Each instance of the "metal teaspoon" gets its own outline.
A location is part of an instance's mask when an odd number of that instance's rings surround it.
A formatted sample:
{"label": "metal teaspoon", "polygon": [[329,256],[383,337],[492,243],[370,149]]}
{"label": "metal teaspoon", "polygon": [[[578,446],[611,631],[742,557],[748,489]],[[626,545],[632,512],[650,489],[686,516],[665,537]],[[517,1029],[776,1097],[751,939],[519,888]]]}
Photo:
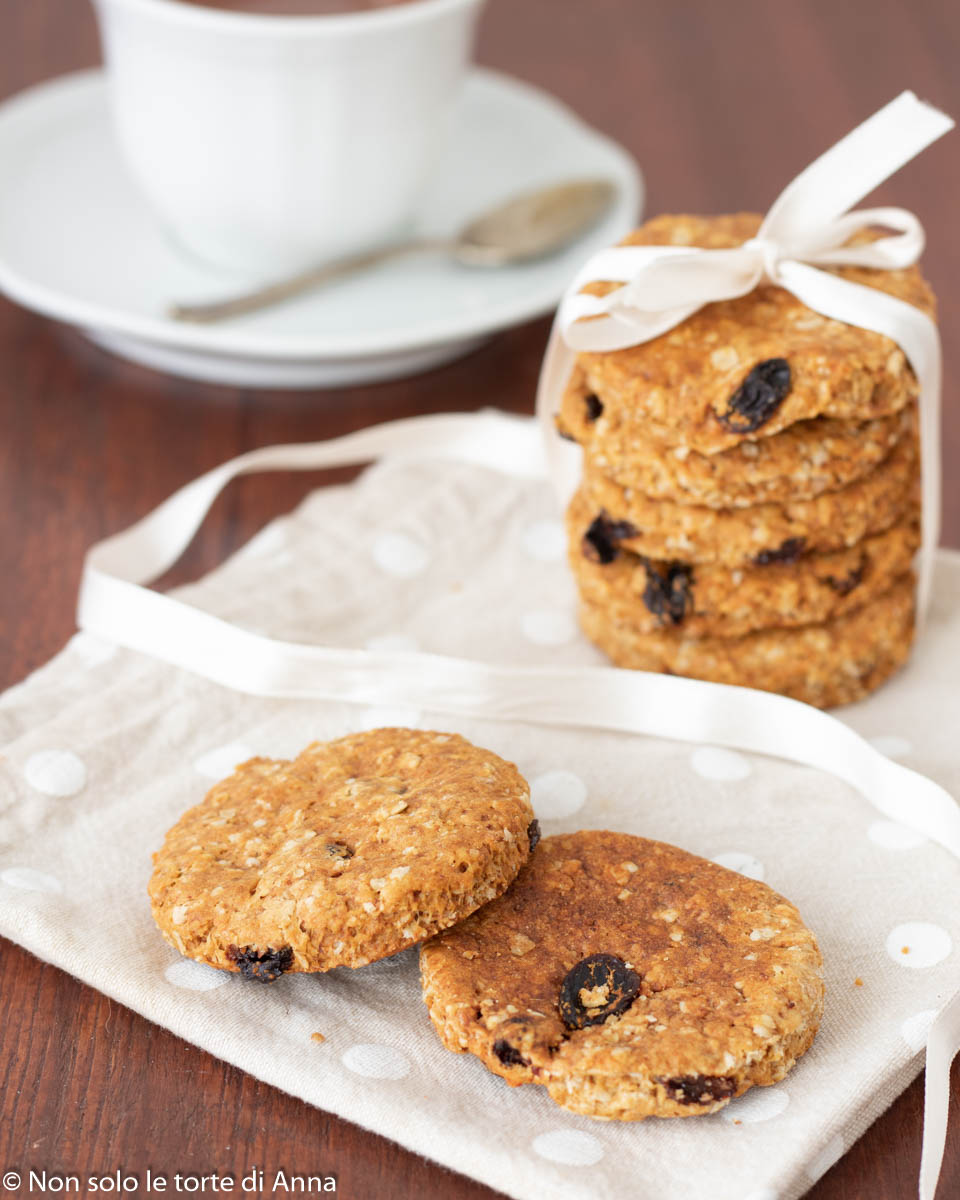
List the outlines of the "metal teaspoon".
{"label": "metal teaspoon", "polygon": [[472,220],[453,239],[421,239],[353,255],[227,299],[205,303],[173,304],[167,315],[184,322],[210,323],[257,311],[395,257],[427,251],[444,251],[462,264],[479,267],[499,267],[543,258],[565,247],[599,221],[615,199],[616,185],[604,180],[580,180],[523,193]]}

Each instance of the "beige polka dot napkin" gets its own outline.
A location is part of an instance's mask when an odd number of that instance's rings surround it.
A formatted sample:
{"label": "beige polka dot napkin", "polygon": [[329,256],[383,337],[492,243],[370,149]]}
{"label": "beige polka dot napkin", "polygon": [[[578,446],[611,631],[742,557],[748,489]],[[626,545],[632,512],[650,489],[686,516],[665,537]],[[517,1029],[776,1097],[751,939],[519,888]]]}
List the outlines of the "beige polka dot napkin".
{"label": "beige polka dot napkin", "polygon": [[[0,700],[0,932],[178,1034],[256,1076],[518,1198],[636,1198],[709,1194],[715,1200],[793,1200],[824,1172],[916,1074],[931,1013],[960,986],[958,865],[944,850],[881,816],[860,796],[831,776],[773,759],[642,737],[450,718],[436,712],[247,698],[80,633],[55,660]],[[250,754],[292,755],[310,741],[386,723],[453,729],[515,761],[528,778],[545,833],[606,826],[667,840],[767,882],[793,900],[822,941],[828,989],[824,1022],[814,1047],[781,1085],[752,1091],[713,1117],[626,1125],[592,1122],[557,1109],[535,1086],[512,1090],[473,1059],[441,1049],[420,1001],[415,952],[354,971],[285,978],[266,988],[177,957],[153,927],[145,894],[151,855],[167,827],[219,777]],[[270,525],[227,565],[181,594],[200,607],[277,638],[392,650],[417,649],[516,664],[593,664],[601,658],[576,632],[562,536],[547,488],[460,464],[380,464],[353,486],[314,493],[293,516]],[[942,554],[930,626],[910,666],[876,696],[841,715],[880,747],[960,794],[956,731],[960,726],[960,555]]]}

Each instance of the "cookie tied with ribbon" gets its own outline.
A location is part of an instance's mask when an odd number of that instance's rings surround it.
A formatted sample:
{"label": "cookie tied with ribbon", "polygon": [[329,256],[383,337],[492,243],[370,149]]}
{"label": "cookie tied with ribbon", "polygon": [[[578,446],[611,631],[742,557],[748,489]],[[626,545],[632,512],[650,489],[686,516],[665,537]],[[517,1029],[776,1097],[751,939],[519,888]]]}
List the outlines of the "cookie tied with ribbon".
{"label": "cookie tied with ribbon", "polygon": [[[823,383],[820,402],[799,406],[788,399],[794,383],[788,358],[775,353],[748,363],[732,362],[727,370],[743,369],[724,406],[715,408],[709,436],[702,424],[689,430],[680,452],[712,455],[735,448],[741,441],[770,436],[794,422],[823,417],[868,420],[891,414],[910,400],[914,381],[919,395],[919,434],[923,467],[922,502],[923,527],[918,599],[921,614],[928,604],[934,551],[938,541],[940,488],[938,454],[941,357],[930,292],[912,269],[922,251],[925,237],[917,217],[901,209],[886,207],[849,212],[849,208],[953,126],[953,120],[906,91],[827,151],[791,182],[759,223],[744,215],[707,222],[675,217],[672,229],[594,254],[574,279],[558,311],[539,385],[538,412],[549,432],[552,473],[562,499],[567,500],[577,485],[578,463],[554,437],[553,421],[578,360],[590,376],[599,356],[607,357],[609,394],[622,396],[626,380],[616,367],[637,348],[648,351],[670,339],[706,309],[720,317],[715,308],[766,289],[762,302],[804,309],[810,316],[872,332],[887,340],[884,369],[889,378],[870,391],[876,402],[863,404],[862,389],[839,390],[835,406],[829,377]],[[654,435],[676,428],[675,395],[680,379],[662,378],[642,416]],[[594,420],[603,418],[604,396],[588,390]],[[724,341],[715,337],[716,371],[724,373]]]}

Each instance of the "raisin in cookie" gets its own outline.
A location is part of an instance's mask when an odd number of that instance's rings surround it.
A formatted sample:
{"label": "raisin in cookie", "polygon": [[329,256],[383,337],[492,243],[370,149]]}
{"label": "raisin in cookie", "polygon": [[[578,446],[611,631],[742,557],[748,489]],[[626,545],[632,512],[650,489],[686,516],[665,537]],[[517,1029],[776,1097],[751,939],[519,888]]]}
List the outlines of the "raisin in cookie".
{"label": "raisin in cookie", "polygon": [[[821,316],[783,288],[763,284],[743,297],[706,305],[674,329],[648,342],[611,352],[583,352],[577,357],[591,395],[596,396],[609,420],[618,422],[628,436],[644,439],[652,437],[707,454],[727,449],[743,441],[770,436],[797,422],[822,415],[859,422],[898,412],[917,397],[917,381],[901,349],[886,336]],[[757,233],[761,218],[753,213],[714,217],[662,216],[650,221],[625,240],[625,244],[698,246],[718,249],[738,246]],[[828,268],[841,278],[886,292],[933,316],[936,302],[917,267],[889,271],[857,267]],[[617,285],[597,283],[584,289],[603,295]],[[853,240],[872,240],[869,232]]]}
{"label": "raisin in cookie", "polygon": [[614,539],[608,538],[590,509],[575,499],[567,514],[569,561],[582,598],[602,609],[612,623],[630,625],[640,633],[674,628],[691,637],[737,637],[763,628],[800,626],[830,620],[869,603],[889,590],[895,581],[909,571],[920,540],[918,518],[914,512],[897,524],[850,547],[827,553],[806,553],[800,537],[778,552],[744,568],[645,558],[626,551]]}
{"label": "raisin in cookie", "polygon": [[914,634],[914,579],[912,573],[895,582],[890,590],[866,605],[828,622],[791,628],[759,630],[741,637],[688,637],[682,630],[666,629],[650,633],[613,620],[606,609],[585,599],[580,602],[580,624],[589,639],[619,667],[678,675],[775,692],[824,708],[850,703],[863,698],[887,680],[908,658]]}
{"label": "raisin in cookie", "polygon": [[241,765],[177,822],[156,855],[149,890],[154,918],[165,938],[185,956],[266,982],[285,972],[318,972],[342,965],[356,967],[393,954],[456,923],[505,890],[528,857],[537,833],[526,783],[513,765],[455,735],[394,728],[356,734],[328,743],[314,743],[292,761],[255,758]]}
{"label": "raisin in cookie", "polygon": [[512,1085],[539,1083],[559,1106],[593,1117],[629,1120],[710,1114],[753,1086],[777,1083],[811,1045],[821,1018],[823,1000],[822,963],[816,941],[794,906],[765,885],[666,844],[621,833],[588,831],[544,839],[507,894],[421,948],[421,983],[431,1019],[447,1049],[471,1052]]}
{"label": "raisin in cookie", "polygon": [[850,421],[821,416],[795,423],[774,436],[743,441],[728,450],[706,455],[682,445],[671,446],[618,421],[615,414],[607,414],[598,398],[588,391],[582,369],[576,369],[567,389],[556,421],[559,432],[583,446],[587,462],[593,472],[605,475],[616,483],[637,489],[649,498],[717,508],[746,507],[768,502],[810,499],[822,493],[837,490],[864,477],[888,457],[897,441],[911,433],[916,421],[915,404],[908,404],[901,412],[865,421]]}
{"label": "raisin in cookie", "polygon": [[919,452],[915,433],[898,441],[889,457],[869,474],[836,492],[825,492],[809,500],[789,500],[746,508],[720,509],[652,500],[634,488],[626,488],[585,466],[579,502],[587,505],[600,520],[596,535],[643,557],[744,567],[787,552],[800,538],[807,552],[828,552],[849,547],[907,517],[919,502]]}

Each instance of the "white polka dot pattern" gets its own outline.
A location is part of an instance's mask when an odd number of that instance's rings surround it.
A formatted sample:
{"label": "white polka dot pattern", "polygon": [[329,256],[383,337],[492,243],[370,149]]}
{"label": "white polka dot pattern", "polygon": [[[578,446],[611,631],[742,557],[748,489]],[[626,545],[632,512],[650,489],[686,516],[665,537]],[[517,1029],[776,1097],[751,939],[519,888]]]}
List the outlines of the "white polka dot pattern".
{"label": "white polka dot pattern", "polygon": [[586,801],[588,793],[586,785],[578,775],[566,769],[554,769],[539,775],[531,781],[531,803],[538,818],[547,820],[567,818],[580,810]]}
{"label": "white polka dot pattern", "polygon": [[411,1066],[405,1055],[392,1046],[370,1043],[362,1043],[351,1046],[342,1056],[342,1062],[353,1073],[367,1078],[386,1080],[397,1080],[405,1078],[410,1072]]}
{"label": "white polka dot pattern", "polygon": [[919,1012],[906,1019],[901,1025],[900,1030],[902,1038],[913,1052],[918,1052],[925,1047],[930,1028],[936,1016],[936,1009],[927,1009]]}
{"label": "white polka dot pattern", "polygon": [[266,558],[284,549],[288,539],[288,535],[282,520],[268,524],[249,540],[243,548],[242,552],[244,556],[255,558]]}
{"label": "white polka dot pattern", "polygon": [[735,871],[747,877],[761,882],[765,875],[765,868],[760,861],[748,853],[737,851],[722,852],[712,858],[713,862],[730,870]]}
{"label": "white polka dot pattern", "polygon": [[388,727],[411,728],[418,726],[423,715],[420,710],[412,707],[394,706],[373,706],[363,711],[355,725],[355,729],[365,731]]}
{"label": "white polka dot pattern", "polygon": [[948,932],[940,926],[929,922],[908,922],[897,926],[891,930],[886,939],[886,950],[891,959],[902,966],[914,969],[923,969],[937,965],[949,956],[952,950],[952,940]]}
{"label": "white polka dot pattern", "polygon": [[910,755],[913,750],[913,745],[906,737],[893,734],[876,736],[870,739],[870,744],[881,753],[891,758],[898,759]]}
{"label": "white polka dot pattern", "polygon": [[35,753],[28,758],[24,768],[24,775],[29,785],[45,795],[62,798],[73,796],[82,791],[87,781],[87,770],[82,760],[71,751],[59,749],[47,749]]}
{"label": "white polka dot pattern", "polygon": [[752,774],[752,766],[744,756],[734,751],[718,747],[705,747],[695,749],[690,757],[690,765],[695,773],[706,779],[722,782],[731,782],[743,780]]}
{"label": "white polka dot pattern", "polygon": [[117,646],[92,634],[82,631],[72,638],[71,645],[88,667],[98,666],[112,659],[117,654]]}
{"label": "white polka dot pattern", "polygon": [[49,894],[59,894],[63,891],[63,887],[59,880],[49,874],[27,867],[11,867],[0,872],[0,882],[12,888]]}
{"label": "white polka dot pattern", "polygon": [[842,1156],[845,1150],[845,1144],[842,1137],[838,1134],[831,1138],[814,1158],[807,1164],[806,1171],[808,1178],[813,1182],[821,1178]]}
{"label": "white polka dot pattern", "polygon": [[174,986],[189,991],[202,992],[217,989],[230,981],[230,973],[193,960],[184,958],[169,965],[164,972],[165,980]]}
{"label": "white polka dot pattern", "polygon": [[553,519],[545,519],[532,522],[524,529],[521,540],[524,549],[535,561],[546,562],[562,561],[566,547],[566,539],[563,527],[560,521]]}
{"label": "white polka dot pattern", "polygon": [[236,741],[211,749],[197,758],[194,763],[195,770],[206,778],[217,781],[229,776],[237,766],[255,756],[255,751],[245,743]]}
{"label": "white polka dot pattern", "polygon": [[906,850],[915,848],[926,844],[928,839],[918,831],[900,823],[888,820],[879,820],[872,823],[867,830],[867,836],[874,843],[888,850]]}
{"label": "white polka dot pattern", "polygon": [[368,639],[365,646],[369,651],[377,653],[386,653],[415,652],[419,650],[418,642],[413,636],[402,633],[394,633],[375,636]]}
{"label": "white polka dot pattern", "polygon": [[521,621],[521,628],[524,638],[537,645],[550,646],[562,645],[573,640],[576,634],[576,626],[574,618],[570,611],[565,608],[533,610],[524,614]]}
{"label": "white polka dot pattern", "polygon": [[412,578],[424,572],[430,561],[430,554],[422,544],[406,534],[391,532],[383,532],[377,536],[372,545],[372,557],[377,566],[387,574],[400,578]]}
{"label": "white polka dot pattern", "polygon": [[588,1133],[573,1129],[556,1129],[537,1136],[533,1142],[534,1152],[540,1157],[554,1163],[567,1166],[590,1166],[599,1162],[604,1156],[605,1150],[599,1139]]}
{"label": "white polka dot pattern", "polygon": [[783,1087],[753,1087],[741,1097],[734,1100],[722,1110],[721,1114],[725,1120],[732,1123],[737,1121],[747,1124],[760,1123],[779,1116],[788,1108],[790,1098],[789,1094]]}

